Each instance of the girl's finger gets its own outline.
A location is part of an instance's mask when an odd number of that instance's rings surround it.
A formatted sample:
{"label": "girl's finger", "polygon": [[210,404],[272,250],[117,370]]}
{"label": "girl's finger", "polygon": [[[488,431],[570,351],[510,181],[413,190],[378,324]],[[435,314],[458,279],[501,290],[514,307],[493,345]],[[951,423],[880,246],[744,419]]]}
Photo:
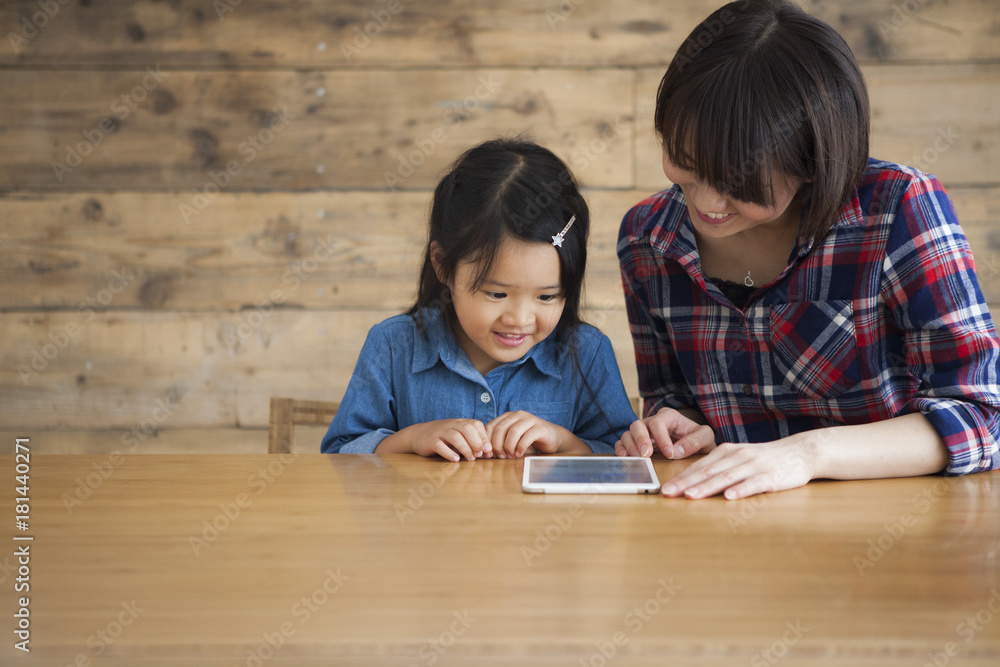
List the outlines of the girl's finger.
{"label": "girl's finger", "polygon": [[[519,447],[523,435],[527,432],[530,425],[522,421],[516,420],[507,431],[504,443],[504,450],[507,455],[512,458],[517,458],[519,455]],[[523,452],[523,447],[520,451]]]}
{"label": "girl's finger", "polygon": [[482,451],[487,458],[492,457],[492,445],[485,426],[481,421],[476,420],[475,422],[476,428],[482,439],[483,444]]}
{"label": "girl's finger", "polygon": [[480,423],[476,421],[470,421],[461,426],[460,431],[469,445],[475,457],[479,457],[483,454],[487,441],[485,434],[485,429],[481,427]]}
{"label": "girl's finger", "polygon": [[493,427],[490,437],[494,455],[501,459],[508,458],[505,444],[509,428],[509,424],[507,420],[499,420],[492,421]]}
{"label": "girl's finger", "polygon": [[431,445],[431,450],[447,460],[458,463],[461,459],[460,455],[441,440],[438,440]]}
{"label": "girl's finger", "polygon": [[525,429],[519,438],[515,450],[515,456],[519,458],[525,454],[528,449],[540,436],[541,425],[535,424]]}
{"label": "girl's finger", "polygon": [[470,461],[476,458],[472,448],[466,440],[463,434],[458,429],[449,433],[442,439],[447,445],[456,451],[463,457]]}

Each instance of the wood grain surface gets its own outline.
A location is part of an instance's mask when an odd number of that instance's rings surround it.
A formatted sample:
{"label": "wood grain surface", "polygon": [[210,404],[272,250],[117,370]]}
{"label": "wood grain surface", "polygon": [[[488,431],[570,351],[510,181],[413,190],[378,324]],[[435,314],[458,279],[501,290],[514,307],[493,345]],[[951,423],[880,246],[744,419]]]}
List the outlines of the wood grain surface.
{"label": "wood grain surface", "polygon": [[[659,496],[539,496],[520,493],[521,460],[449,464],[415,456],[311,455],[287,456],[37,456],[31,460],[31,529],[14,534],[30,537],[31,664],[176,665],[304,665],[549,665],[606,664],[720,666],[757,664],[832,665],[918,665],[950,652],[955,664],[993,666],[1000,658],[1000,578],[995,551],[1000,535],[998,474],[826,483],[743,501],[665,499]],[[689,463],[660,460],[654,464],[663,482]],[[4,661],[22,660],[9,637],[0,651]],[[12,492],[0,499],[0,512],[13,517]],[[13,457],[4,457],[0,470],[13,480]],[[5,608],[14,610],[13,587],[4,585]]]}

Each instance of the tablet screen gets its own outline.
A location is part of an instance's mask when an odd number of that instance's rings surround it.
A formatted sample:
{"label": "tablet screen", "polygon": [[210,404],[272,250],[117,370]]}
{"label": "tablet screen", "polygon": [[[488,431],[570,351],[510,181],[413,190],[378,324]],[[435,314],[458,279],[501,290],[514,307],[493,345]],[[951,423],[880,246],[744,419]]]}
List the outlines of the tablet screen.
{"label": "tablet screen", "polygon": [[577,484],[650,483],[652,479],[647,466],[642,460],[628,459],[614,459],[599,457],[588,457],[584,458],[549,458],[533,460],[528,481],[532,483],[566,483]]}
{"label": "tablet screen", "polygon": [[658,482],[649,459],[638,457],[527,457],[525,461],[525,468],[522,488],[527,491],[557,492],[561,491],[584,492],[640,492],[658,489]]}

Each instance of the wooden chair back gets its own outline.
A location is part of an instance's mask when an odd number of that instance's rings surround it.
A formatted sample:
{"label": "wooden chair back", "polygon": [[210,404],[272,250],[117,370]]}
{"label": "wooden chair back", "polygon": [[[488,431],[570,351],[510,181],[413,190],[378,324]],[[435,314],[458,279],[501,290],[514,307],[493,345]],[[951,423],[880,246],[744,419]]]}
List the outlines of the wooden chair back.
{"label": "wooden chair back", "polygon": [[307,425],[329,425],[337,411],[340,403],[329,401],[301,400],[297,399],[272,397],[270,401],[270,411],[268,445],[268,453],[291,453],[294,440],[294,428],[296,424]]}

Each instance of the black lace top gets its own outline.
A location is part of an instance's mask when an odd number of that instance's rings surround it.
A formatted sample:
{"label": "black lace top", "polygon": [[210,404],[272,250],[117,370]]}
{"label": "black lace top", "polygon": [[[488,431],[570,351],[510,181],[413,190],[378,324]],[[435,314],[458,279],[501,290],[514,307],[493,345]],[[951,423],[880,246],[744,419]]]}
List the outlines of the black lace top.
{"label": "black lace top", "polygon": [[756,291],[757,287],[748,287],[741,282],[737,282],[715,278],[709,278],[734,305],[741,310],[743,309],[751,296]]}

